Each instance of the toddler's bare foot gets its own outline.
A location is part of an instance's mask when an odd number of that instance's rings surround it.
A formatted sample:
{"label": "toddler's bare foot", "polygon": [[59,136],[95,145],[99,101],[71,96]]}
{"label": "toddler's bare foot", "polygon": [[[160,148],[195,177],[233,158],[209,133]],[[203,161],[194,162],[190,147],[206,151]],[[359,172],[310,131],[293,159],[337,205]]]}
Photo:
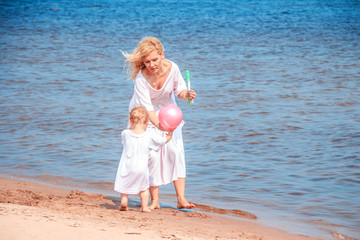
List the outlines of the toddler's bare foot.
{"label": "toddler's bare foot", "polygon": [[120,206],[120,211],[128,211],[128,207],[126,206]]}
{"label": "toddler's bare foot", "polygon": [[178,209],[187,208],[185,209],[190,209],[195,208],[195,204],[193,204],[187,201],[188,200],[184,200],[182,201],[178,201],[177,206]]}
{"label": "toddler's bare foot", "polygon": [[140,211],[146,213],[150,213],[151,211],[152,210],[148,207],[144,207],[146,208],[140,208]]}
{"label": "toddler's bare foot", "polygon": [[158,201],[156,201],[152,200],[149,206],[150,209],[152,210],[156,209],[160,209],[160,206]]}
{"label": "toddler's bare foot", "polygon": [[128,211],[127,202],[125,203],[121,203],[120,210],[121,211]]}

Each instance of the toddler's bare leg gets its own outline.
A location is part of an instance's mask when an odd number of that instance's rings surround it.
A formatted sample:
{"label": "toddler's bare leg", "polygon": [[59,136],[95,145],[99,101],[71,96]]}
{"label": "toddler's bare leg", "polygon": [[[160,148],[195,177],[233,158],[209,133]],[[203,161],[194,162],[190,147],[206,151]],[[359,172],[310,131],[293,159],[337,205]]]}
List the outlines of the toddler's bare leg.
{"label": "toddler's bare leg", "polygon": [[127,205],[128,203],[128,194],[121,194],[121,200],[120,211],[127,211],[128,209]]}
{"label": "toddler's bare leg", "polygon": [[151,212],[150,208],[148,206],[149,196],[149,192],[150,191],[146,190],[144,191],[143,191],[139,193],[141,201],[141,206],[140,211],[148,213]]}
{"label": "toddler's bare leg", "polygon": [[159,201],[159,187],[157,186],[150,186],[149,191],[150,189],[151,198],[151,202],[149,206],[149,207],[152,211],[154,209],[158,209],[160,208]]}

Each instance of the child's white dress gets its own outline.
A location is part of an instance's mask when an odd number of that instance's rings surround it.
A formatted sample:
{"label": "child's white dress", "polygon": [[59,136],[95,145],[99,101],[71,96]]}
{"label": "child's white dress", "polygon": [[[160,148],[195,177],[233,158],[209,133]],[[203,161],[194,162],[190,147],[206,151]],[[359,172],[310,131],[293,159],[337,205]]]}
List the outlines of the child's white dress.
{"label": "child's white dress", "polygon": [[[149,160],[150,180],[150,185],[153,186],[165,185],[179,178],[186,178],[186,171],[184,151],[182,136],[182,127],[184,123],[183,121],[173,133],[173,137],[166,145],[161,148],[159,152],[152,152]],[[147,81],[140,70],[135,80],[134,93],[129,106],[129,112],[134,107],[139,104],[143,105],[148,111],[155,111],[157,115],[159,111],[164,105],[171,104],[176,105],[175,97],[186,88],[186,84],[177,65],[169,60],[172,66],[169,74],[162,88],[158,90],[153,88]],[[155,135],[164,136],[165,132],[158,130],[151,122],[148,126],[147,131]]]}
{"label": "child's white dress", "polygon": [[157,135],[152,135],[148,132],[141,134],[135,134],[129,129],[127,129],[122,132],[122,139],[123,149],[121,157],[116,176],[114,190],[121,193],[128,194],[136,194],[149,188],[149,171],[148,164],[150,151],[159,151],[162,146],[166,143],[166,137],[161,137]]}

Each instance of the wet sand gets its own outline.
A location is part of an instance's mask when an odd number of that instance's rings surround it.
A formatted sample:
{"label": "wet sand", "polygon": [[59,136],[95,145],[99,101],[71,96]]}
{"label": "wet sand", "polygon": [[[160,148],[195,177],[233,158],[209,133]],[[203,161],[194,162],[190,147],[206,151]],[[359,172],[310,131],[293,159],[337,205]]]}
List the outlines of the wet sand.
{"label": "wet sand", "polygon": [[[237,219],[204,213],[201,209],[206,210],[207,206],[200,206],[190,213],[171,208],[162,208],[149,213],[141,213],[136,203],[130,204],[128,212],[119,212],[119,201],[100,194],[83,192],[78,190],[67,190],[33,183],[0,178],[0,228],[3,240],[16,239],[40,239],[84,239],[88,240],[95,239],[213,239],[238,239],[267,240],[283,239],[302,240],[315,240],[316,238],[299,235],[291,234],[279,229],[267,227],[255,221],[256,216],[240,211],[232,214],[243,215],[245,219]],[[216,208],[212,208],[213,212],[217,212]]]}

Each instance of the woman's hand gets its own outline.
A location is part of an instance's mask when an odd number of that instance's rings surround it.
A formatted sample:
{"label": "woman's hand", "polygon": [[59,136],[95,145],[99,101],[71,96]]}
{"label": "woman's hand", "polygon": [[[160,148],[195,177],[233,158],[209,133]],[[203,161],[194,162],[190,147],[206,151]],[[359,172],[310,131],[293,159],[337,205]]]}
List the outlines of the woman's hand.
{"label": "woman's hand", "polygon": [[161,125],[160,121],[156,127],[160,130],[163,131],[167,131],[169,130],[165,128]]}
{"label": "woman's hand", "polygon": [[172,132],[175,131],[176,128],[166,128],[162,126],[160,122],[159,123],[157,126],[158,129],[162,131],[164,131],[170,133],[170,131],[172,136]]}
{"label": "woman's hand", "polygon": [[190,101],[193,101],[194,100],[196,96],[196,92],[195,91],[191,89],[190,91],[184,90],[178,95],[180,99],[184,99],[182,100],[187,101],[189,100],[189,92],[190,94]]}
{"label": "woman's hand", "polygon": [[194,100],[196,96],[196,92],[195,91],[191,89],[188,93],[188,91],[186,92],[187,94],[186,93],[187,97],[187,100],[189,98],[189,94],[190,92],[190,100],[193,101]]}

